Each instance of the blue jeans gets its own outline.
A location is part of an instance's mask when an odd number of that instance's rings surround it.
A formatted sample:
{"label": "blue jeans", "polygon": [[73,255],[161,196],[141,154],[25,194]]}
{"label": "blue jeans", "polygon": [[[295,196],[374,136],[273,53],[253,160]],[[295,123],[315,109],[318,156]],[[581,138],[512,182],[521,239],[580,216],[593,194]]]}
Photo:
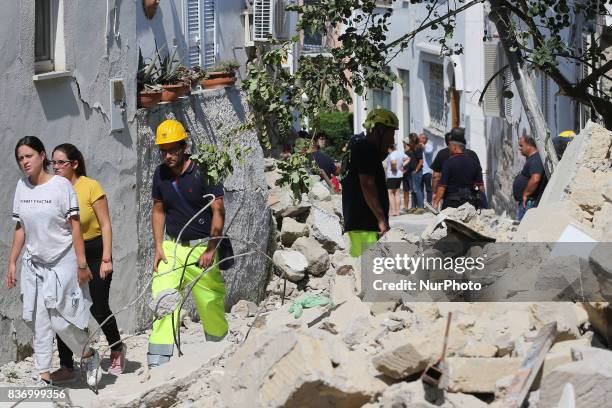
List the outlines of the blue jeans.
{"label": "blue jeans", "polygon": [[426,193],[427,202],[431,203],[432,199],[432,173],[424,173],[422,176],[422,189],[423,187]]}
{"label": "blue jeans", "polygon": [[413,203],[413,207],[419,208],[423,208],[424,204],[423,205],[424,196],[422,186],[422,179],[423,175],[422,171],[415,173],[411,173],[411,186],[413,186],[412,191]]}
{"label": "blue jeans", "polygon": [[534,207],[534,202],[530,200],[528,201],[524,207],[522,202],[518,202],[517,205],[518,208],[517,213],[517,220],[520,222],[528,210]]}

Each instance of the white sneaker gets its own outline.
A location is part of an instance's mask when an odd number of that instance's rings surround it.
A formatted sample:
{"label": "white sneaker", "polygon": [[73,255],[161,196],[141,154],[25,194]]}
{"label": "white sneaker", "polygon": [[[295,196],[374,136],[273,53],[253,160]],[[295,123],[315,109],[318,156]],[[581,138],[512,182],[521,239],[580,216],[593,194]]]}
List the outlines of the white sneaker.
{"label": "white sneaker", "polygon": [[100,360],[98,352],[96,350],[92,350],[94,355],[83,359],[83,364],[85,367],[87,384],[91,387],[96,387],[98,384],[102,376],[102,370],[100,367]]}

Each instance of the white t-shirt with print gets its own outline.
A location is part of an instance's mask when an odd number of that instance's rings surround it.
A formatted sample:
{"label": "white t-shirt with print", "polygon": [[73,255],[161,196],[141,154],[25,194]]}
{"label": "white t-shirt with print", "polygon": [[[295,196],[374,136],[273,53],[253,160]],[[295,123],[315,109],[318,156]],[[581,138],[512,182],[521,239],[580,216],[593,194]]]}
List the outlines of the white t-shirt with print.
{"label": "white t-shirt with print", "polygon": [[[404,160],[407,158],[406,154],[401,150],[395,150],[389,154],[386,160],[386,178],[399,178],[403,177],[402,165]],[[392,159],[396,161],[397,168],[396,172],[392,172],[391,163]]]}
{"label": "white t-shirt with print", "polygon": [[25,246],[33,261],[45,264],[51,264],[60,259],[72,244],[72,237],[69,217],[79,214],[79,208],[76,194],[71,184],[66,178],[59,176],[53,176],[50,180],[40,185],[33,186],[26,177],[20,179],[17,184],[14,200],[13,215],[14,220],[20,222],[25,234]]}

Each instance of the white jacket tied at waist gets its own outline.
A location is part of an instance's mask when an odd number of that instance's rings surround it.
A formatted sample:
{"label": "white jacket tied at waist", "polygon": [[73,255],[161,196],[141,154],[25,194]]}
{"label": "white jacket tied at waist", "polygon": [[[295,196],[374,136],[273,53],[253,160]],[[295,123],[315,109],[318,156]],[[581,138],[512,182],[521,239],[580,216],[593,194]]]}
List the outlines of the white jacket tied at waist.
{"label": "white jacket tied at waist", "polygon": [[92,304],[88,285],[80,287],[77,280],[77,260],[72,246],[57,262],[51,264],[44,264],[33,261],[31,256],[27,251],[23,254],[21,276],[21,292],[23,304],[23,319],[27,322],[32,322],[36,300],[37,278],[40,282],[45,306],[49,309],[56,309],[67,321],[81,329],[87,327],[90,315],[89,309]]}

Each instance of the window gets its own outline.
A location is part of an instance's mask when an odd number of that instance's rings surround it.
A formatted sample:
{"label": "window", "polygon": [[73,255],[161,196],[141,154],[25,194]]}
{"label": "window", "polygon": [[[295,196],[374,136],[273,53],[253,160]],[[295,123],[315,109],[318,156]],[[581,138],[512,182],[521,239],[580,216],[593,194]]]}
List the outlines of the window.
{"label": "window", "polygon": [[405,133],[409,132],[410,128],[410,92],[409,83],[410,85],[409,71],[405,70],[399,70],[399,76],[402,82],[402,106],[403,124],[403,128]]}
{"label": "window", "polygon": [[368,109],[378,108],[382,108],[390,110],[391,108],[391,93],[389,90],[377,89],[373,89],[370,91],[370,95],[368,103]]}
{"label": "window", "polygon": [[35,73],[53,71],[54,69],[54,30],[52,16],[52,0],[35,0]]}
{"label": "window", "polygon": [[427,99],[429,115],[429,125],[430,127],[443,130],[445,128],[444,113],[444,93],[443,68],[441,64],[430,62],[429,61],[428,66],[429,79],[427,87]]}
{"label": "window", "polygon": [[[314,52],[318,53],[324,51],[323,39],[326,34],[324,31],[314,31],[311,26],[305,26],[303,30],[303,48],[304,52]],[[303,5],[316,5],[318,1],[314,0],[304,0]]]}
{"label": "window", "polygon": [[48,77],[47,73],[53,73],[53,77],[59,77],[69,73],[66,69],[66,63],[65,46],[63,32],[63,4],[64,0],[35,0],[34,27],[34,49],[35,73],[34,80],[43,79],[42,77]]}
{"label": "window", "polygon": [[187,10],[184,23],[184,31],[189,49],[188,54],[189,65],[192,67],[198,65],[204,68],[212,67],[216,61],[216,19],[215,0],[184,0],[185,9]]}

